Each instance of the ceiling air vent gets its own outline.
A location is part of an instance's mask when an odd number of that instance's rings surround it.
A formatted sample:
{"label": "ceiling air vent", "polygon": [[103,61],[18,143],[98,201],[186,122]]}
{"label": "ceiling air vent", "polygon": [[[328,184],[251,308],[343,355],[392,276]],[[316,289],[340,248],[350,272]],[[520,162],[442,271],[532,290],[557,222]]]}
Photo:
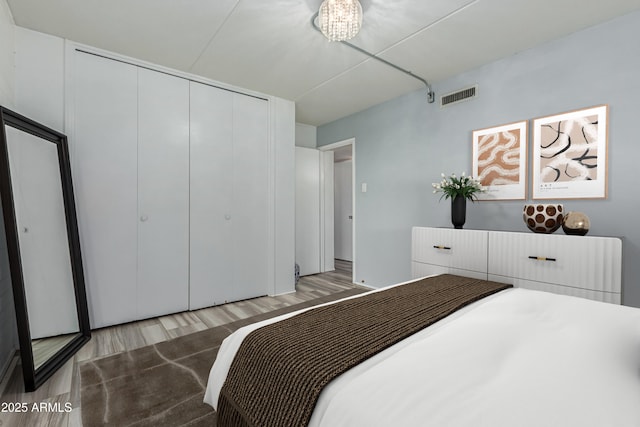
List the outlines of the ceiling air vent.
{"label": "ceiling air vent", "polygon": [[476,97],[478,92],[478,84],[447,94],[441,96],[441,107],[445,107],[462,102],[467,101]]}

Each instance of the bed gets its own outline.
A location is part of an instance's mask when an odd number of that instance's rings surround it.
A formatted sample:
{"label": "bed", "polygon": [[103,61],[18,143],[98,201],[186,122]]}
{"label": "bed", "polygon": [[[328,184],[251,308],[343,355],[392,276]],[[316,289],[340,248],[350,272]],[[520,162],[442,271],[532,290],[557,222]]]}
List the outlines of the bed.
{"label": "bed", "polygon": [[[495,291],[469,302],[446,316],[371,356],[332,379],[319,393],[307,422],[309,426],[526,426],[640,426],[640,309],[528,289],[496,287]],[[217,410],[221,393],[237,352],[252,333],[304,314],[308,309],[247,326],[235,332],[223,342],[210,373],[204,401]],[[417,286],[415,280],[347,299],[357,299],[404,286]],[[273,393],[262,393],[263,406],[269,407]],[[455,274],[427,278],[441,280],[446,277],[457,280]],[[256,363],[264,356],[254,353]]]}

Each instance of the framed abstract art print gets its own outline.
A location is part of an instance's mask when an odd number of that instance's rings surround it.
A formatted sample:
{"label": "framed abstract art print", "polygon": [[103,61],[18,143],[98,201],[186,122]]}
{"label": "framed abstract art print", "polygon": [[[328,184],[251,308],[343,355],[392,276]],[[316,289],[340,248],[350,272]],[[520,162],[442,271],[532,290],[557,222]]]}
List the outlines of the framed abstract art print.
{"label": "framed abstract art print", "polygon": [[473,154],[472,175],[478,179],[487,191],[478,194],[478,200],[524,200],[526,196],[527,182],[526,178],[527,160],[527,120],[514,123],[473,131]]}
{"label": "framed abstract art print", "polygon": [[532,199],[567,199],[590,198],[607,198],[607,157],[608,105],[603,105],[539,118],[533,120]]}

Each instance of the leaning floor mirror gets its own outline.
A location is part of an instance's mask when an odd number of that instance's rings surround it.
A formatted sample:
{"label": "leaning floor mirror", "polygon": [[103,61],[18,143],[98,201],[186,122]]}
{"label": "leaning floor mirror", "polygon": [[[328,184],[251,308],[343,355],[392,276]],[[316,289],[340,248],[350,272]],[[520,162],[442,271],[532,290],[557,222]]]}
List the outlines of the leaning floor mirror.
{"label": "leaning floor mirror", "polygon": [[5,108],[0,106],[0,186],[4,227],[17,322],[21,360],[26,391],[33,391],[41,385],[90,339],[90,331],[68,150],[66,136]]}

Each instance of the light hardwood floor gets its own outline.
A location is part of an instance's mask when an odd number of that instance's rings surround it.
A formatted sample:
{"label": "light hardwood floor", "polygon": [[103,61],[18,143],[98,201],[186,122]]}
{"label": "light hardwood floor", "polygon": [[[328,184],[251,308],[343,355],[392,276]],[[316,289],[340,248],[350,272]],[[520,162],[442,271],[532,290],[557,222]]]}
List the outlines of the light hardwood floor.
{"label": "light hardwood floor", "polygon": [[[27,413],[0,412],[0,427],[35,427],[82,426],[81,413],[79,363],[138,348],[259,314],[359,286],[351,282],[351,262],[336,260],[336,271],[301,277],[294,293],[271,297],[267,296],[189,312],[185,312],[101,329],[92,331],[92,338],[86,345],[39,389],[31,393],[24,393],[20,363],[14,362],[13,373],[9,372],[0,387],[4,392],[0,398],[1,403],[26,403],[29,410]],[[58,402],[62,412],[49,411],[37,412],[32,410],[34,405],[46,404]],[[69,413],[64,411],[65,404],[70,404],[72,409]]]}

